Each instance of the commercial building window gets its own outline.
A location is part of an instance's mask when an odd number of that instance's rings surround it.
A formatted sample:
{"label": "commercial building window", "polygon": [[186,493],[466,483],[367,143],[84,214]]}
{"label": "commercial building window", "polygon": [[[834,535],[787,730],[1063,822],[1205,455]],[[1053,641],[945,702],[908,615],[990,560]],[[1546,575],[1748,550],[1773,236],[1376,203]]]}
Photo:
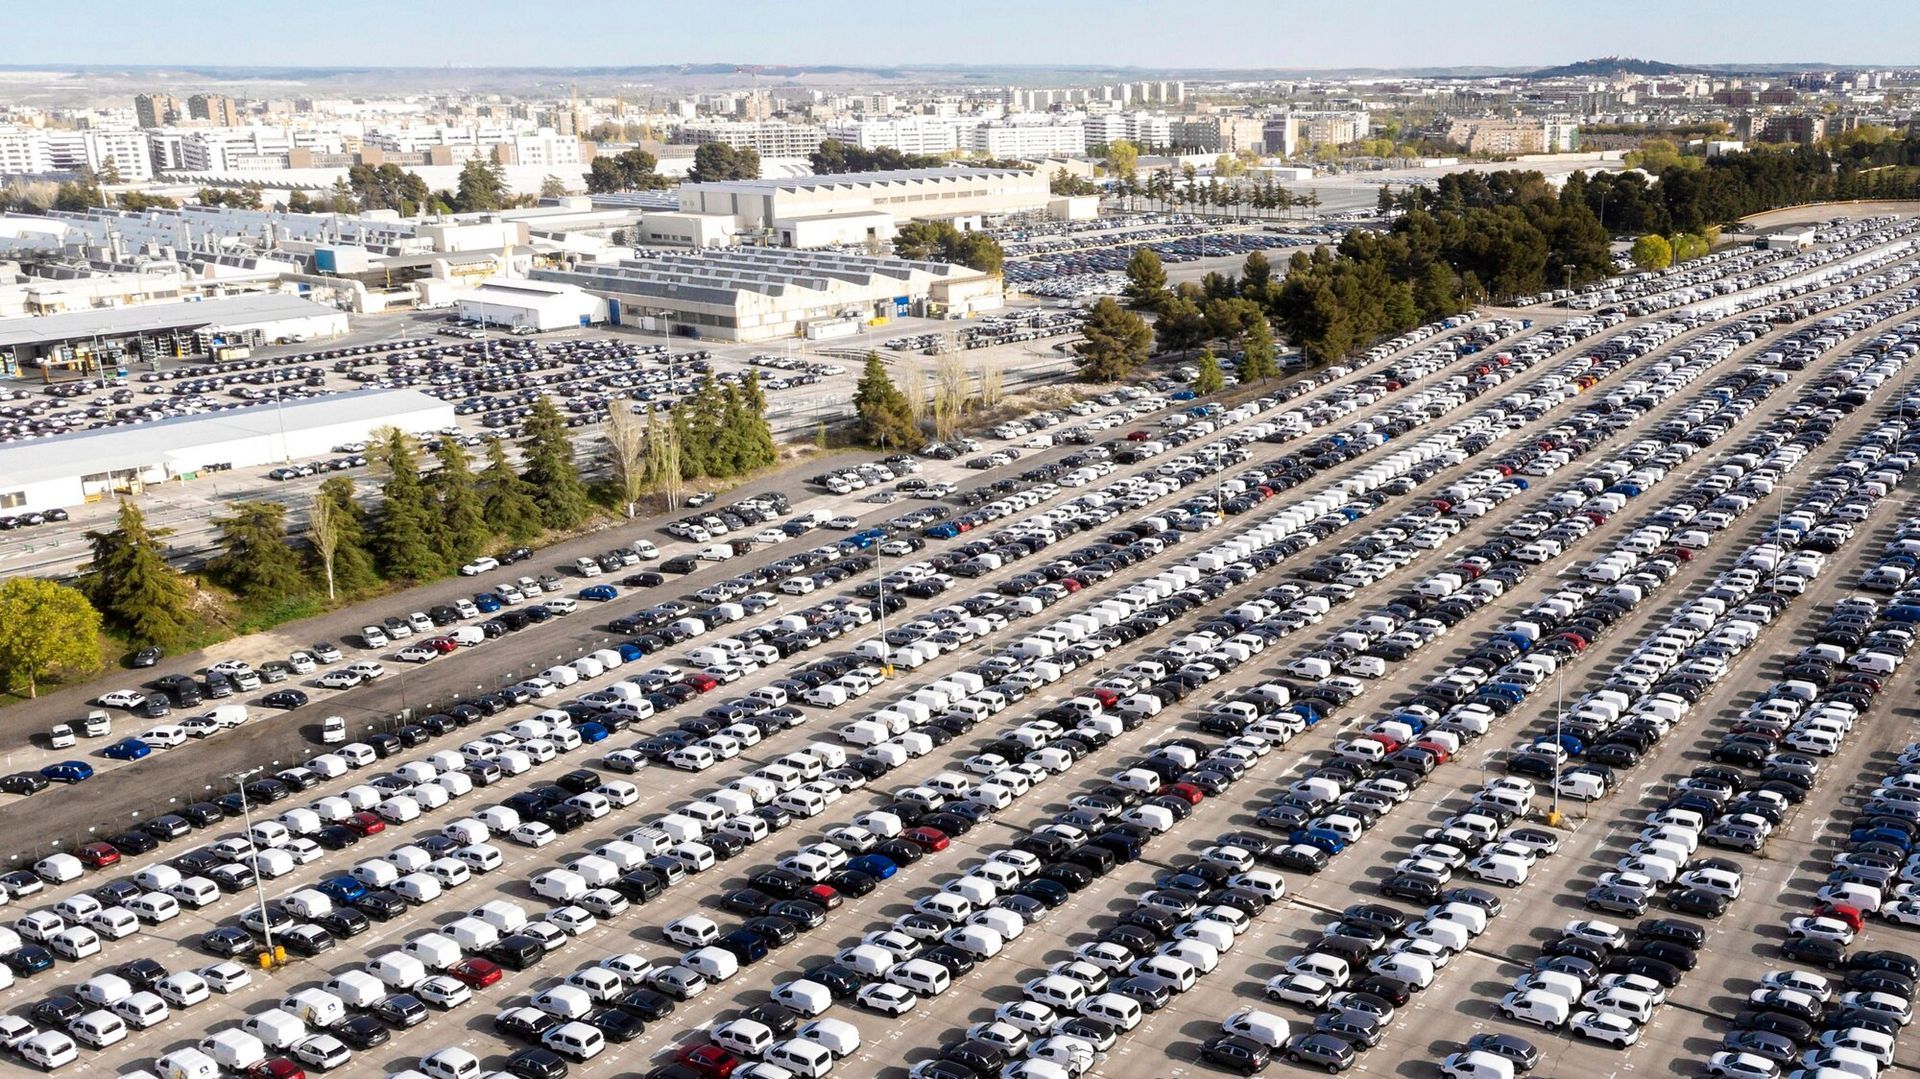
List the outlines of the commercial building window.
{"label": "commercial building window", "polygon": [[27,502],[23,491],[15,491],[13,492],[0,492],[0,508],[14,508],[22,506]]}

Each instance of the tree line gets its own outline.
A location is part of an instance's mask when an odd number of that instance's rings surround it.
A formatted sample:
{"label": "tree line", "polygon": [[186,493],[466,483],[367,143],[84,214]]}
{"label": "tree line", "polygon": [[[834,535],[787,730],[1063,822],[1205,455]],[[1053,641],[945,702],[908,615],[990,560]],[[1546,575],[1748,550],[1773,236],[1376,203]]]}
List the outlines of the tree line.
{"label": "tree line", "polygon": [[823,140],[818,149],[809,154],[809,161],[815,174],[822,175],[938,167],[944,163],[944,159],[937,155],[908,154],[892,147],[881,146],[870,150],[838,139],[828,138]]}
{"label": "tree line", "polygon": [[616,446],[632,406],[615,401],[604,429],[606,477],[591,484],[581,473],[565,418],[548,397],[537,398],[518,442],[522,460],[516,469],[499,437],[488,439],[477,461],[456,438],[440,438],[428,444],[394,428],[378,431],[369,452],[378,485],[339,475],[324,480],[307,505],[307,528],[298,538],[289,533],[286,503],[242,500],[214,520],[216,553],[195,571],[181,570],[170,560],[169,529],[150,524],[137,503],[123,500],[114,527],[85,533],[93,557],[72,585],[26,577],[0,582],[0,675],[9,690],[32,695],[51,679],[80,677],[100,668],[109,636],[129,645],[177,648],[207,642],[239,623],[314,614],[323,604],[450,575],[481,554],[579,528],[595,515],[597,504],[632,504],[649,491],[676,493],[682,480],[735,477],[773,463],[777,455],[758,378],[750,375],[743,386],[722,386],[712,378],[672,409],[646,420],[641,451],[623,469]]}
{"label": "tree line", "polygon": [[909,361],[902,364],[898,381],[878,352],[869,351],[855,394],[857,434],[868,445],[895,451],[912,451],[926,444],[929,436],[942,440],[953,438],[965,417],[1000,404],[1003,394],[1003,370],[988,363],[969,370],[959,353],[942,355],[930,372]]}
{"label": "tree line", "polygon": [[901,227],[893,238],[895,254],[904,259],[937,261],[963,265],[987,273],[1000,273],[1004,265],[1004,250],[996,239],[982,231],[962,231],[947,221],[913,221]]}

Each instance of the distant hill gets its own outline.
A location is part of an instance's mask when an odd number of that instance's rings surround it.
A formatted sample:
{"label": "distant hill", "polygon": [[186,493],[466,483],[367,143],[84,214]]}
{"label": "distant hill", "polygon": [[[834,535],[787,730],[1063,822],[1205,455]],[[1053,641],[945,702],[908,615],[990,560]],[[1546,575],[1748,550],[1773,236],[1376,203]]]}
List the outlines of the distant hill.
{"label": "distant hill", "polygon": [[1625,73],[1646,76],[1658,76],[1682,73],[1687,69],[1668,63],[1623,57],[1602,57],[1530,72],[1531,76],[1540,78],[1563,77],[1602,77]]}
{"label": "distant hill", "polygon": [[1603,57],[1527,72],[1526,78],[1607,77],[1622,73],[1641,76],[1667,76],[1683,74],[1706,73],[1729,75],[1779,75],[1815,68],[1824,68],[1832,65],[1806,63],[1681,65],[1626,57]]}

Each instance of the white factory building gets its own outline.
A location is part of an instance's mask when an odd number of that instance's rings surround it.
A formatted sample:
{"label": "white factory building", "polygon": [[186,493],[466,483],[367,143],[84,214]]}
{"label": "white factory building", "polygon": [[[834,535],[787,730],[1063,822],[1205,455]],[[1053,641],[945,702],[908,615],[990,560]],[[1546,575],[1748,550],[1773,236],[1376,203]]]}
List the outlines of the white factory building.
{"label": "white factory building", "polygon": [[679,213],[725,217],[734,232],[763,234],[782,246],[807,247],[889,240],[898,226],[915,219],[955,220],[965,227],[982,219],[1047,211],[1051,197],[1048,177],[1036,170],[956,167],[868,172],[835,175],[683,184],[679,189]]}
{"label": "white factory building", "polygon": [[245,293],[171,302],[137,304],[0,319],[0,371],[15,373],[29,367],[70,364],[78,354],[100,356],[122,353],[155,357],[200,355],[196,343],[270,343],[325,340],[348,332],[348,316],[337,309],[285,293]]}
{"label": "white factory building", "polygon": [[1001,279],[960,265],[772,248],[732,248],[712,251],[671,252],[614,264],[584,264],[573,270],[534,270],[536,280],[582,287],[607,298],[614,305],[609,317],[619,324],[666,333],[752,343],[785,337],[825,338],[854,333],[864,324],[912,313],[969,313],[998,309],[1004,301]]}
{"label": "white factory building", "polygon": [[455,295],[454,300],[460,316],[490,326],[514,328],[527,327],[539,332],[606,324],[609,320],[609,304],[606,299],[574,285],[528,280],[491,279],[472,289]]}
{"label": "white factory building", "polygon": [[372,433],[387,426],[422,435],[455,426],[454,406],[412,389],[370,389],[270,404],[254,404],[213,412],[78,432],[0,445],[0,512],[11,514],[68,508],[121,495],[136,495],[153,486],[196,480],[206,473],[274,465],[325,454],[341,443],[367,440]]}

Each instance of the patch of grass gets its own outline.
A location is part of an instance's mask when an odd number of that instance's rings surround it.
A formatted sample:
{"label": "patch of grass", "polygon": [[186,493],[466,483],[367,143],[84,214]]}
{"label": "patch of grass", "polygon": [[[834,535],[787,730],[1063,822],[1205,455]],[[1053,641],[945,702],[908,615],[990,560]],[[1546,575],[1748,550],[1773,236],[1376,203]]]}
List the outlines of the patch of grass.
{"label": "patch of grass", "polygon": [[330,607],[325,597],[317,592],[291,596],[260,604],[250,604],[243,607],[240,619],[234,627],[234,635],[242,635],[263,632],[286,623],[316,616],[327,611]]}

